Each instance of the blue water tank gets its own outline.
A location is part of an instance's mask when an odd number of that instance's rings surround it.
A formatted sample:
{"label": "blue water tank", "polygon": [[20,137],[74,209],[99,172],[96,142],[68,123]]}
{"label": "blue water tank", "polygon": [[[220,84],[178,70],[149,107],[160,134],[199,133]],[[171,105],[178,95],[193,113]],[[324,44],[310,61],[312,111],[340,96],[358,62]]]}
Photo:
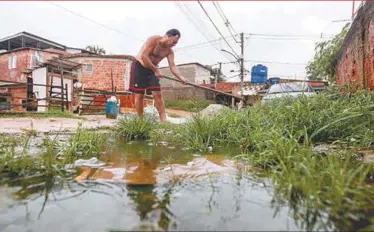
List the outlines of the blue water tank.
{"label": "blue water tank", "polygon": [[270,85],[273,85],[279,83],[280,79],[279,77],[272,77],[270,78],[269,79]]}
{"label": "blue water tank", "polygon": [[267,80],[268,74],[268,68],[265,66],[260,64],[256,64],[258,65],[253,66],[251,72],[251,82],[257,84],[265,84]]}
{"label": "blue water tank", "polygon": [[266,76],[267,78],[268,74],[268,70],[267,66],[261,65],[262,64],[258,64],[254,66],[253,65],[251,72],[252,70],[252,74],[255,75],[262,76]]}
{"label": "blue water tank", "polygon": [[256,75],[252,75],[251,78],[251,82],[255,84],[266,84],[267,81],[267,77],[266,76]]}

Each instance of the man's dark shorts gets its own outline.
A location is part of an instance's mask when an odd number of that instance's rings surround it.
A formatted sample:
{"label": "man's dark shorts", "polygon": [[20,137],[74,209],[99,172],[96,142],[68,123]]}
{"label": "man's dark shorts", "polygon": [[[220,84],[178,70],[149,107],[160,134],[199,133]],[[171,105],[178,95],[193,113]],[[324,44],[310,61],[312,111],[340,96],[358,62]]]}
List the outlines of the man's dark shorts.
{"label": "man's dark shorts", "polygon": [[130,71],[130,75],[129,90],[134,93],[143,94],[144,94],[146,90],[148,95],[149,94],[153,91],[159,91],[161,90],[159,80],[160,79],[156,77],[154,72],[150,69],[144,67],[139,61],[136,60],[132,62]]}

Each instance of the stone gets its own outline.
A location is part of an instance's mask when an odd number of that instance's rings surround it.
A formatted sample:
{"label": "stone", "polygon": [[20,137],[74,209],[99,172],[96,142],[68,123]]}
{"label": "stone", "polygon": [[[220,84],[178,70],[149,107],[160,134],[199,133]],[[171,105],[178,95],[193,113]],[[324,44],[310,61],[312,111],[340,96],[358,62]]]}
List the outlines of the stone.
{"label": "stone", "polygon": [[213,116],[218,114],[224,110],[229,109],[231,109],[228,107],[223,105],[217,104],[210,104],[210,105],[201,111],[199,113],[200,116],[203,117]]}

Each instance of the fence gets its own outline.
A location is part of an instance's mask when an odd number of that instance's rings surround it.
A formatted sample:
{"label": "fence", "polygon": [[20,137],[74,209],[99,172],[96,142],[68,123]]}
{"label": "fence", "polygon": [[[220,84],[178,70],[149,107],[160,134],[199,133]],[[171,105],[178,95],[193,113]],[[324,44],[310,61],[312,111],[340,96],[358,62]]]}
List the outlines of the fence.
{"label": "fence", "polygon": [[[68,85],[63,86],[36,84],[27,82],[29,83],[10,83],[15,85],[14,86],[10,85],[6,87],[12,91],[12,89],[18,89],[20,88],[26,90],[21,92],[25,96],[14,96],[11,93],[4,97],[11,100],[7,101],[1,103],[0,111],[13,111],[17,109],[24,109],[27,111],[38,111],[38,107],[50,109],[51,108],[58,108],[62,111],[69,110],[69,104]],[[34,92],[32,91],[34,86],[39,86],[49,88],[49,95],[43,98],[37,98]],[[60,90],[59,93],[51,90],[56,89]],[[19,102],[21,99],[21,105],[13,102]]]}

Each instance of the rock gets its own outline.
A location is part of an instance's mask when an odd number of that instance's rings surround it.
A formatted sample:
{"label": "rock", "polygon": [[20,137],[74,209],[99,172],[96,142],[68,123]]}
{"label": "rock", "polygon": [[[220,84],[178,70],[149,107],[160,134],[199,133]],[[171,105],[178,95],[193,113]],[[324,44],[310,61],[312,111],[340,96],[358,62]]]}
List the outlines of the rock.
{"label": "rock", "polygon": [[312,148],[312,151],[320,154],[324,154],[326,155],[330,152],[335,151],[333,150],[337,150],[337,146],[336,145],[328,144],[319,144],[321,145],[317,145]]}
{"label": "rock", "polygon": [[159,116],[158,112],[156,108],[152,106],[149,106],[145,107],[143,111],[145,116],[151,118],[149,119],[153,119],[159,121]]}
{"label": "rock", "polygon": [[231,109],[228,107],[223,105],[217,104],[210,104],[210,105],[201,111],[199,113],[200,116],[203,117],[213,116],[218,114],[222,111],[226,109]]}
{"label": "rock", "polygon": [[370,163],[374,162],[374,150],[360,150],[362,151],[357,151],[356,154],[362,156],[362,161],[365,163]]}

